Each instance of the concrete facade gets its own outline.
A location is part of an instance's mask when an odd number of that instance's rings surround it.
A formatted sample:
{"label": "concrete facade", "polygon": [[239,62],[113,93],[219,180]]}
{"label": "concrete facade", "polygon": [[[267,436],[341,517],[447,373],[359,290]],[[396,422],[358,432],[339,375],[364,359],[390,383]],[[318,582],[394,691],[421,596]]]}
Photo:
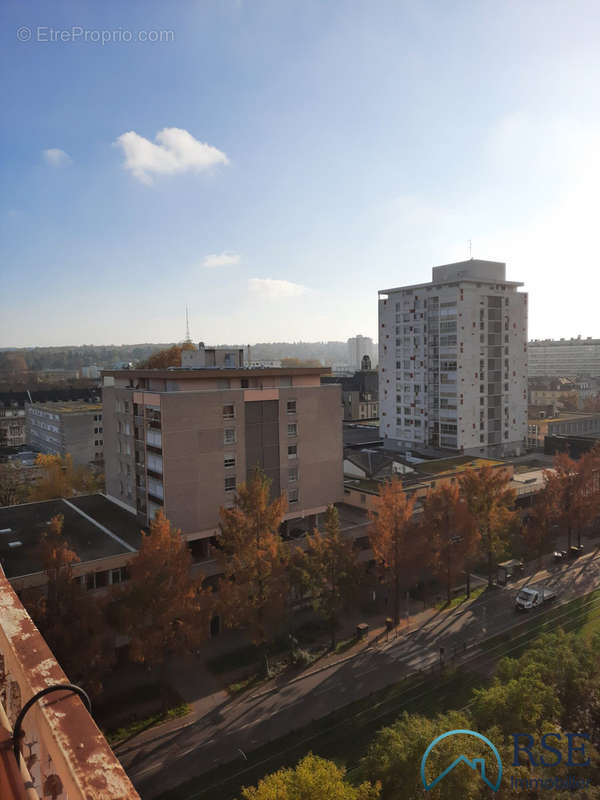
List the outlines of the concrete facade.
{"label": "concrete facade", "polygon": [[61,403],[27,404],[26,409],[26,441],[28,445],[43,453],[64,457],[70,455],[74,465],[84,465],[95,462],[101,462],[103,454],[103,413],[101,404],[74,403]]}
{"label": "concrete facade", "polygon": [[218,533],[219,507],[232,504],[236,489],[257,465],[272,479],[272,493],[285,492],[288,500],[287,525],[292,528],[301,520],[317,521],[315,516],[343,497],[342,442],[342,409],[339,385],[320,385],[321,368],[276,369],[134,370],[104,373],[104,451],[107,494],[147,522],[161,507],[172,524],[182,530],[188,540],[209,539]]}
{"label": "concrete facade", "polygon": [[472,454],[506,455],[523,453],[527,437],[527,294],[516,291],[523,284],[507,281],[505,263],[472,260],[433,268],[432,282],[379,291],[379,377],[380,433],[392,446],[408,449],[422,445]]}
{"label": "concrete facade", "polygon": [[362,360],[365,355],[369,356],[373,368],[377,363],[377,347],[371,338],[360,335],[347,339],[348,353],[348,363],[350,367],[356,370],[360,370],[362,365]]}
{"label": "concrete facade", "polygon": [[529,352],[528,371],[530,377],[588,376],[593,377],[600,377],[600,339],[586,338],[577,337],[572,339],[548,340],[534,340],[529,343]]}

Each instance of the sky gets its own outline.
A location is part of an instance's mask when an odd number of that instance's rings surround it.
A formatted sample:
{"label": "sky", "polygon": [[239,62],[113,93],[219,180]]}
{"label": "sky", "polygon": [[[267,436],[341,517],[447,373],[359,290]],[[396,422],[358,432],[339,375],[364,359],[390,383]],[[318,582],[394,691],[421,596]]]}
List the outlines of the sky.
{"label": "sky", "polygon": [[205,0],[201,1],[107,0],[4,0],[0,6],[0,279],[0,347],[183,340],[187,303],[192,337],[208,343],[345,339],[358,333],[377,338],[377,290],[431,279],[431,266],[469,258],[469,239],[474,257],[507,262],[508,279],[523,281],[530,297],[529,338],[600,336],[597,223],[600,176],[600,5],[594,0],[470,0]]}

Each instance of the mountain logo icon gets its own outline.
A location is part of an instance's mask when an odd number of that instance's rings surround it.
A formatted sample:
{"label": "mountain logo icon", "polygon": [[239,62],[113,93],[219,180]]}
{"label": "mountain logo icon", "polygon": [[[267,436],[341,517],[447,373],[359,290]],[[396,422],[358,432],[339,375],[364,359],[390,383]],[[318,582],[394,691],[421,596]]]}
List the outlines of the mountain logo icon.
{"label": "mountain logo icon", "polygon": [[[492,791],[497,791],[500,785],[502,774],[502,763],[498,752],[495,746],[488,738],[477,732],[465,729],[457,729],[445,733],[435,738],[428,746],[421,761],[421,777],[425,790],[429,791],[433,788],[460,763],[463,762],[480,775],[482,779]],[[458,757],[436,777],[431,782],[427,781],[425,771],[428,758],[434,747],[442,740],[458,734],[469,735],[481,740],[489,747],[497,765],[498,774],[496,781],[492,782],[486,773],[486,762],[484,757],[472,758],[462,755]]]}

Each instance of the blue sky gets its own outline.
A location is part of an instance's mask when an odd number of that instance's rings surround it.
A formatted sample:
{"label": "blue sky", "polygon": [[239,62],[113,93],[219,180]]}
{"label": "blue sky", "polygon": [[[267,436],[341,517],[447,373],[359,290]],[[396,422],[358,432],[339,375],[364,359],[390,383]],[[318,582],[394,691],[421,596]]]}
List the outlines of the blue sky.
{"label": "blue sky", "polygon": [[[377,289],[430,279],[431,265],[467,258],[470,238],[475,257],[507,261],[509,278],[524,281],[530,294],[530,336],[599,335],[596,234],[600,159],[599,65],[600,5],[590,1],[424,2],[345,0],[206,0],[202,2],[35,2],[4,0],[1,7],[0,251],[1,280],[0,347],[178,340],[184,336],[185,304],[189,304],[193,337],[209,343],[341,339],[360,333],[377,337]],[[167,31],[167,42],[136,42],[139,32]],[[77,41],[49,41],[52,29],[74,36]],[[103,30],[116,41],[95,42]]]}

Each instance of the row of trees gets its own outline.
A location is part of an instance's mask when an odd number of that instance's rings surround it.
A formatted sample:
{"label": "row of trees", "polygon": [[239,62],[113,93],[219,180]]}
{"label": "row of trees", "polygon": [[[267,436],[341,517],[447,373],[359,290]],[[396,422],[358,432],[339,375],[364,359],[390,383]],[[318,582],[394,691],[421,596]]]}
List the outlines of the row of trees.
{"label": "row of trees", "polygon": [[[264,647],[285,625],[297,600],[306,598],[328,626],[333,648],[341,614],[354,599],[365,572],[353,543],[342,534],[336,508],[327,508],[322,531],[315,530],[301,547],[292,547],[281,541],[280,528],[286,508],[283,496],[271,500],[269,480],[258,471],[239,489],[233,508],[221,510],[221,533],[214,554],[219,564],[217,592],[204,587],[202,575],[192,576],[190,551],[180,533],[159,513],[130,564],[130,580],[104,605],[97,605],[106,624],[129,637],[131,658],[146,663],[160,663],[175,651],[195,649],[208,632],[211,615],[219,613],[226,626],[246,629],[253,643]],[[461,575],[468,574],[473,564],[486,564],[491,583],[498,558],[512,547],[535,556],[546,550],[557,526],[571,535],[582,530],[599,512],[598,451],[593,451],[576,462],[563,455],[557,457],[554,470],[546,473],[546,486],[538,496],[528,524],[523,526],[514,507],[515,495],[505,471],[488,467],[465,471],[456,483],[443,485],[427,493],[420,513],[415,513],[414,498],[408,498],[399,478],[384,483],[372,514],[368,536],[381,581],[390,589],[394,622],[399,623],[402,593],[426,571],[444,585],[448,599]],[[49,583],[48,596],[33,609],[40,627],[61,661],[71,664],[76,650],[59,634],[65,620],[91,605],[81,600],[86,590],[72,581],[75,556],[62,539],[55,520],[43,559]],[[98,664],[103,663],[106,637],[95,612],[89,610],[82,617],[89,620],[90,647],[99,650]],[[85,658],[86,671],[94,658]]]}
{"label": "row of trees", "polygon": [[[294,800],[320,800],[325,796],[334,800],[415,800],[424,796],[420,772],[421,759],[428,746],[437,736],[452,730],[475,730],[487,736],[497,746],[504,768],[504,777],[494,798],[512,798],[517,790],[511,779],[553,781],[555,788],[550,792],[523,789],[523,796],[536,797],[546,794],[555,798],[574,797],[573,791],[562,791],[556,779],[565,780],[569,774],[588,779],[590,785],[577,791],[576,796],[585,800],[598,800],[600,771],[600,638],[587,639],[561,631],[541,636],[519,659],[507,658],[502,661],[489,688],[474,690],[466,709],[429,716],[403,713],[395,723],[378,731],[350,781],[340,765],[314,755],[308,755],[294,768],[284,768],[266,777],[256,786],[242,790],[242,800]],[[487,776],[494,781],[497,776],[493,760],[473,737],[457,735],[443,740],[432,751],[427,763],[426,778],[430,781],[462,755],[472,759],[485,755]],[[482,800],[492,795],[477,772],[462,765],[451,772],[426,795],[437,800]],[[566,731],[585,732],[591,739],[584,742],[585,754],[575,753],[574,758],[580,763],[589,758],[591,763],[583,769],[567,765]],[[531,751],[536,766],[530,764],[522,751],[515,765],[512,733],[525,732],[532,737]],[[542,734],[549,734],[547,742],[564,757],[558,766],[556,751],[541,750],[540,743]],[[580,746],[583,740],[578,738],[574,746]]]}

